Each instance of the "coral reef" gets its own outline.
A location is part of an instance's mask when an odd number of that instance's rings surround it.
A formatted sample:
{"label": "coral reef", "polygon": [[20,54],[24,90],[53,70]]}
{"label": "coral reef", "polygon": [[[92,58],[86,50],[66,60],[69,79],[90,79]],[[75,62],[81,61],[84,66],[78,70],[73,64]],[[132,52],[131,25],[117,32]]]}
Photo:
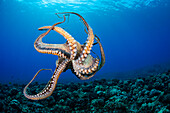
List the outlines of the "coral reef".
{"label": "coral reef", "polygon": [[[37,101],[29,100],[25,98],[22,92],[25,85],[12,84],[6,85],[8,84],[0,84],[0,112],[13,112],[11,113],[20,112],[79,112],[77,113],[85,112],[95,112],[100,113],[100,112],[129,113],[137,113],[135,112],[144,113],[150,113],[155,112],[162,113],[166,113],[170,112],[170,70],[168,72],[152,76],[148,76],[144,78],[140,78],[128,80],[119,80],[115,79],[109,80],[104,79],[98,80],[94,80],[93,82],[75,83],[61,84],[57,84],[56,89],[52,95],[46,99]],[[39,84],[35,81],[28,89],[28,93],[35,94],[39,92],[43,88],[45,84]]]}

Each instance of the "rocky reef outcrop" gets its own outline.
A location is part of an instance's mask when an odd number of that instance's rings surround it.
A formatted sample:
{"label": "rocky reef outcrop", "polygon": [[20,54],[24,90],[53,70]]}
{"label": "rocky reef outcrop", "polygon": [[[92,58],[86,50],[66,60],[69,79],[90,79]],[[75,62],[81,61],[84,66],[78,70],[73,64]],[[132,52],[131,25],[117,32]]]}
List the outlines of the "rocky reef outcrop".
{"label": "rocky reef outcrop", "polygon": [[[46,99],[42,100],[35,101],[25,98],[22,92],[25,85],[12,84],[6,85],[8,84],[0,84],[0,112],[9,112],[13,113],[22,112],[28,113],[27,112],[57,112],[76,112],[81,113],[88,112],[101,113],[105,112],[124,113],[151,113],[155,112],[160,113],[169,113],[170,111],[170,71],[164,73],[152,76],[149,76],[144,78],[140,78],[128,80],[121,80],[115,79],[109,80],[103,79],[99,80],[95,80],[91,82],[77,83],[57,84],[56,88],[52,95]],[[34,94],[38,93],[46,84],[39,84],[36,82],[29,86],[31,87],[28,90],[29,93]]]}

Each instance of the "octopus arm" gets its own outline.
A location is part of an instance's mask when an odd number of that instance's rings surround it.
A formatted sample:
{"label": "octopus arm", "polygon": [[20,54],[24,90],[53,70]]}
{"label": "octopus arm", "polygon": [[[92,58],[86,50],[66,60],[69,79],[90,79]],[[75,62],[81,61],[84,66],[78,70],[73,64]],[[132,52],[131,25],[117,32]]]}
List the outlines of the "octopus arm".
{"label": "octopus arm", "polygon": [[95,38],[97,42],[98,43],[100,48],[101,58],[100,65],[99,63],[99,59],[95,59],[90,55],[88,55],[84,63],[83,61],[83,64],[80,64],[74,61],[73,62],[73,67],[72,72],[75,73],[75,74],[78,78],[82,80],[86,80],[89,79],[95,75],[95,73],[101,69],[105,63],[105,56],[103,48],[98,37],[95,35]]}
{"label": "octopus arm", "polygon": [[100,49],[101,57],[101,61],[98,67],[98,71],[99,70],[104,66],[105,62],[105,57],[104,50],[101,43],[100,44],[100,40],[98,36],[96,35],[95,34],[95,39],[99,45]]}
{"label": "octopus arm", "polygon": [[37,100],[44,99],[50,96],[53,92],[55,88],[59,77],[62,72],[65,68],[67,64],[69,61],[70,60],[65,59],[67,60],[65,60],[58,65],[55,70],[53,75],[50,80],[42,91],[35,95],[31,95],[27,94],[27,89],[28,87],[32,82],[38,74],[40,71],[44,70],[46,69],[39,70],[35,76],[33,78],[26,86],[24,89],[23,93],[25,94],[23,95],[29,99],[33,100]]}
{"label": "octopus arm", "polygon": [[44,43],[43,44],[42,39],[45,35],[43,34],[41,34],[36,40],[34,43],[34,47],[38,52],[43,53],[51,54],[60,56],[65,58],[69,58],[70,56],[70,51],[67,45],[67,43],[63,44],[50,44]]}
{"label": "octopus arm", "polygon": [[55,13],[58,14],[74,14],[81,18],[81,19],[86,27],[87,27],[88,33],[88,35],[85,46],[83,48],[82,53],[80,53],[80,57],[76,60],[77,62],[82,63],[84,60],[85,62],[85,59],[90,52],[91,49],[93,45],[94,40],[94,36],[93,31],[92,29],[83,17],[77,13],[73,12],[62,12],[60,13]]}
{"label": "octopus arm", "polygon": [[72,61],[73,67],[72,72],[76,74],[75,75],[79,78],[84,80],[87,79],[88,79],[92,77],[91,75],[95,74],[96,70],[98,69],[99,59],[95,58],[94,58],[90,55],[88,55],[85,61],[81,64],[77,63],[76,61]]}
{"label": "octopus arm", "polygon": [[[66,47],[60,49],[62,50],[67,49],[68,50],[70,55],[70,59],[72,60],[76,57],[77,53],[77,45],[78,43],[70,34],[60,27],[54,27],[53,30],[57,32],[61,35],[66,39],[68,43],[66,43]],[[52,27],[50,26],[45,26],[38,29],[41,30],[49,29]],[[46,46],[50,47],[51,46],[53,47],[57,44],[47,44]],[[42,40],[41,41],[42,43]]]}

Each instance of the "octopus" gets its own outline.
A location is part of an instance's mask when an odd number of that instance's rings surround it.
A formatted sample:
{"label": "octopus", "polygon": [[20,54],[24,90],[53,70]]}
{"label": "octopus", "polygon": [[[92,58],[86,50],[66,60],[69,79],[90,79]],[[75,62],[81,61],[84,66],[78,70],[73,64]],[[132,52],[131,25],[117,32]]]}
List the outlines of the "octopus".
{"label": "octopus", "polygon": [[[47,84],[44,89],[37,94],[33,95],[28,94],[27,91],[28,86],[29,86],[41,70],[49,70],[51,69],[41,69],[37,72],[33,78],[25,87],[23,91],[25,97],[32,100],[37,100],[44,99],[48,97],[52,94],[55,89],[58,79],[61,73],[66,71],[71,68],[72,73],[76,75],[76,77],[82,80],[86,80],[89,79],[95,75],[97,71],[98,71],[102,68],[105,63],[105,56],[103,48],[100,42],[100,40],[98,36],[94,34],[92,29],[83,17],[77,13],[71,12],[63,12],[61,13],[56,13],[57,16],[61,18],[58,14],[63,15],[64,20],[55,24],[51,26],[45,26],[38,29],[39,30],[45,30],[46,32],[42,34],[36,39],[34,43],[34,47],[38,52],[48,54],[56,55],[58,56],[58,60],[56,62],[56,67],[54,72],[51,78]],[[83,24],[84,24],[84,30],[87,34],[88,36],[86,42],[83,44],[81,44],[73,38],[70,34],[60,27],[57,27],[57,25],[64,23],[66,19],[65,15],[67,14],[68,15],[73,14],[78,16]],[[50,44],[42,42],[43,37],[45,37],[52,30],[53,30],[61,35],[66,39],[66,43],[62,44]],[[91,50],[94,53],[91,49],[93,45],[97,45],[95,44],[99,44],[101,56],[100,58],[97,54],[97,58],[95,58],[90,54]],[[95,40],[98,42],[94,43],[94,41]]]}

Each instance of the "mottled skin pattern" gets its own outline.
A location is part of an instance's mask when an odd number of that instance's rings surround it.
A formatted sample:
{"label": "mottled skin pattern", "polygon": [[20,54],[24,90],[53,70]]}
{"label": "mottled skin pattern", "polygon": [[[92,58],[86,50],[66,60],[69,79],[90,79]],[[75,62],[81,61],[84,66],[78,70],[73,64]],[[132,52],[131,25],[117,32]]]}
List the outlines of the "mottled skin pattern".
{"label": "mottled skin pattern", "polygon": [[[105,57],[104,53],[103,48],[98,37],[97,36],[93,34],[93,30],[92,29],[81,15],[78,14],[73,12],[65,12],[61,13],[57,13],[57,15],[60,14],[74,14],[80,17],[85,26],[85,31],[88,35],[86,42],[82,45],[77,41],[68,33],[63,29],[60,27],[54,27],[57,25],[62,23],[66,21],[65,15],[63,15],[64,19],[64,21],[63,22],[59,22],[55,24],[52,26],[45,26],[38,29],[41,30],[47,30],[47,31],[39,36],[36,40],[34,44],[35,49],[39,52],[56,55],[60,58],[56,61],[56,68],[51,78],[48,83],[42,91],[35,95],[29,95],[26,91],[31,82],[33,81],[40,71],[45,70],[51,70],[49,69],[43,69],[39,70],[33,78],[27,85],[24,89],[23,93],[28,99],[37,100],[44,99],[50,96],[53,92],[56,86],[57,82],[58,79],[61,73],[67,71],[65,70],[71,69],[74,74],[81,80],[85,80],[89,79],[94,76],[97,71],[99,71],[104,64],[105,62]],[[42,38],[46,36],[52,29],[61,35],[67,40],[66,43],[62,44],[49,44],[42,42]],[[90,55],[90,51],[93,45],[97,43],[94,44],[94,39],[96,40],[100,47],[101,57],[101,61],[99,64],[99,58],[94,58]]]}

